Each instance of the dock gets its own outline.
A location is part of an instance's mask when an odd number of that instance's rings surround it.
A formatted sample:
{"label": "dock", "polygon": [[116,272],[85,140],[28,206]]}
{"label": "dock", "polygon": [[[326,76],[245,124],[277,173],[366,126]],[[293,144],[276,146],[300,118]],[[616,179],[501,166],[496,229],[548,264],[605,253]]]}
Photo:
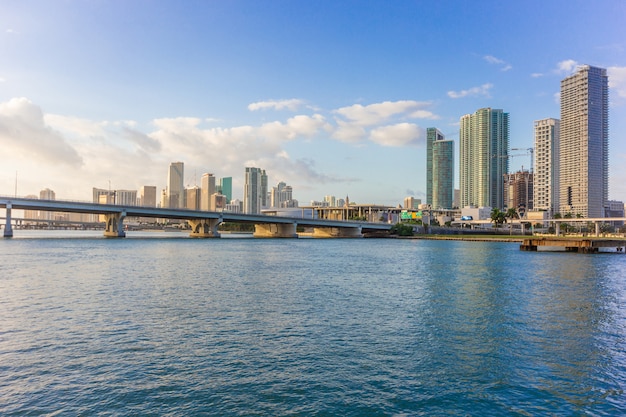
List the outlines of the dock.
{"label": "dock", "polygon": [[524,240],[520,246],[520,250],[525,251],[537,251],[539,247],[550,248],[565,248],[565,252],[587,253],[589,254],[598,253],[600,248],[615,248],[618,253],[625,253],[624,249],[626,246],[626,240],[617,239],[585,238],[529,238]]}

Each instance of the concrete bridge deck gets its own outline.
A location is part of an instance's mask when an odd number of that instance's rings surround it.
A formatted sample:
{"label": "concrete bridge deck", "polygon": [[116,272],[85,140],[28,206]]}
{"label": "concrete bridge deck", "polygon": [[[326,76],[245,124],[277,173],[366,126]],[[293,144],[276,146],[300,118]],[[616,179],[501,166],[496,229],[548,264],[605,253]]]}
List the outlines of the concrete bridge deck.
{"label": "concrete bridge deck", "polygon": [[126,217],[141,217],[186,220],[190,225],[192,229],[190,236],[202,238],[213,237],[220,237],[217,229],[220,223],[226,222],[245,223],[255,224],[255,237],[297,237],[296,228],[300,226],[314,228],[313,237],[362,237],[365,232],[388,231],[392,225],[387,223],[382,223],[358,221],[328,220],[311,218],[302,218],[221,212],[201,211],[182,209],[169,209],[134,206],[127,206],[56,200],[46,200],[5,197],[0,196],[0,208],[6,208],[4,236],[9,237],[13,236],[11,220],[11,209],[77,213],[97,214],[105,216],[105,236],[112,237],[125,237],[123,222]]}

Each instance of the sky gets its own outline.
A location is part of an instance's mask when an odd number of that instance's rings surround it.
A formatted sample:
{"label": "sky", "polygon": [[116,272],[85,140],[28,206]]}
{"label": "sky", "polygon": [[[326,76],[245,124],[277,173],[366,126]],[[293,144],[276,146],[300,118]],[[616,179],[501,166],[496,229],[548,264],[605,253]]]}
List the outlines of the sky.
{"label": "sky", "polygon": [[459,117],[488,106],[509,112],[511,149],[510,171],[529,169],[534,120],[560,116],[559,97],[560,81],[584,63],[608,69],[610,112],[609,198],[626,202],[626,0],[434,1],[427,0],[367,1],[234,0],[230,1],[100,0],[0,0],[0,195],[38,195],[43,188],[54,189],[57,199],[90,201],[93,187],[132,190],[148,184],[164,190],[170,162],[185,162],[185,186],[198,185],[203,172],[233,179],[233,198],[242,199],[245,166],[266,169],[271,187],[282,181],[293,187],[293,196],[302,206],[331,195],[358,203],[396,206],[409,196],[426,200],[426,127],[436,127],[456,144],[458,166]]}

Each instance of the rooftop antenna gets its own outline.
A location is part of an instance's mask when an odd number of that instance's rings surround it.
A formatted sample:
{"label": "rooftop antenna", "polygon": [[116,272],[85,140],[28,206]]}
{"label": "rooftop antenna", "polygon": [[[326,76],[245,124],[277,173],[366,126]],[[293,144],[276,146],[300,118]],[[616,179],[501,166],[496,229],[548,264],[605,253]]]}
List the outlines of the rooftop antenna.
{"label": "rooftop antenna", "polygon": [[18,172],[16,169],[15,180],[15,198],[17,198],[17,190],[18,176]]}

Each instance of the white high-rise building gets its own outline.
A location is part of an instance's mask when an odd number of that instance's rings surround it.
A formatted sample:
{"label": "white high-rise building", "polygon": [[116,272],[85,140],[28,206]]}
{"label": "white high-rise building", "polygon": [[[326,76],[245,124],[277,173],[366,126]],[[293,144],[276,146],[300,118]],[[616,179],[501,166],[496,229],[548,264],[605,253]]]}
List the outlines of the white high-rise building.
{"label": "white high-rise building", "polygon": [[545,119],[534,121],[534,144],[533,201],[533,207],[535,211],[545,211],[549,212],[551,216],[559,212],[559,149],[560,127],[560,120],[552,118]]}
{"label": "white high-rise building", "polygon": [[284,208],[285,205],[290,205],[293,199],[293,192],[292,187],[287,185],[283,182],[279,182],[276,187],[272,187],[270,198],[270,206],[274,208]]}
{"label": "white high-rise building", "polygon": [[562,80],[560,97],[561,107],[559,171],[560,189],[559,208],[562,214],[568,213],[579,214],[585,217],[604,217],[604,207],[608,197],[608,144],[609,138],[608,109],[608,78],[606,69],[583,65],[578,68],[576,73]]}
{"label": "white high-rise building", "polygon": [[259,168],[249,167],[245,167],[244,194],[243,211],[247,214],[261,214],[261,209],[267,207],[267,184],[268,180],[265,171]]}
{"label": "white high-rise building", "polygon": [[509,128],[509,114],[500,109],[483,108],[478,110],[473,114],[468,114],[461,117],[460,122],[460,191],[461,207],[471,206],[478,207],[504,208],[504,175],[508,174]]}
{"label": "white high-rise building", "polygon": [[333,195],[327,195],[324,197],[324,201],[327,202],[329,207],[336,207],[337,205],[337,201],[335,196]]}
{"label": "white high-rise building", "polygon": [[167,208],[185,208],[184,191],[184,162],[174,162],[169,165],[166,193],[167,195]]}

